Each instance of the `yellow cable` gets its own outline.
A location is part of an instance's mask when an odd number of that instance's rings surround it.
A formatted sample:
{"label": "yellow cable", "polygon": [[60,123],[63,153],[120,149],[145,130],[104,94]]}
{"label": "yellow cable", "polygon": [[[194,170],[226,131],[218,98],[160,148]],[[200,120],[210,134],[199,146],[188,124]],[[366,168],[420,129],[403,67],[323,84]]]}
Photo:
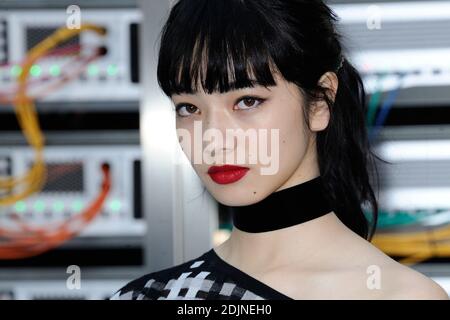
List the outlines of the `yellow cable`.
{"label": "yellow cable", "polygon": [[14,177],[0,178],[0,187],[6,195],[0,198],[0,205],[10,205],[40,190],[45,182],[46,169],[43,152],[45,140],[40,127],[34,103],[27,95],[27,81],[30,70],[34,63],[45,55],[49,51],[62,42],[82,32],[90,30],[102,35],[106,32],[102,27],[90,24],[84,24],[78,29],[68,29],[65,27],[60,28],[29,51],[25,60],[22,66],[22,71],[18,78],[18,90],[14,102],[14,111],[18,120],[22,132],[28,143],[34,149],[34,162],[31,168],[23,175],[19,177]]}
{"label": "yellow cable", "polygon": [[393,234],[391,233],[387,234],[381,233],[376,234],[372,240],[372,243],[385,253],[390,255],[406,257],[399,261],[405,264],[411,264],[416,263],[435,257],[450,257],[450,226],[446,226],[441,228],[437,229],[419,231],[404,233],[401,232]]}

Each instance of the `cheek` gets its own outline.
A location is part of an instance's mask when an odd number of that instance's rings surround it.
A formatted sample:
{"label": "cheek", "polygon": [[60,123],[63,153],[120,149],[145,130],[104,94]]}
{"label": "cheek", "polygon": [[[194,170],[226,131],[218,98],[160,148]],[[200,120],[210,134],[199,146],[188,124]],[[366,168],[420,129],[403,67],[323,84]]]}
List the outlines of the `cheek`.
{"label": "cheek", "polygon": [[292,169],[291,167],[296,164],[302,157],[305,151],[306,146],[305,139],[301,130],[287,130],[280,133],[280,146],[279,150],[280,158],[280,168],[285,168]]}
{"label": "cheek", "polygon": [[194,170],[200,175],[205,170],[203,162],[204,153],[202,141],[202,132],[197,132],[198,136],[197,137],[194,135],[196,131],[192,122],[186,122],[188,123],[177,124],[177,128],[176,128],[178,140],[180,147],[188,160],[191,164]]}
{"label": "cheek", "polygon": [[177,124],[176,131],[178,139],[179,144],[182,150],[190,162],[192,158],[193,157],[194,137],[194,132],[193,127],[187,126],[182,126]]}
{"label": "cheek", "polygon": [[305,131],[301,110],[292,110],[289,117],[285,118],[279,132],[279,152],[280,174],[284,175],[296,169],[304,155],[307,148],[308,137]]}

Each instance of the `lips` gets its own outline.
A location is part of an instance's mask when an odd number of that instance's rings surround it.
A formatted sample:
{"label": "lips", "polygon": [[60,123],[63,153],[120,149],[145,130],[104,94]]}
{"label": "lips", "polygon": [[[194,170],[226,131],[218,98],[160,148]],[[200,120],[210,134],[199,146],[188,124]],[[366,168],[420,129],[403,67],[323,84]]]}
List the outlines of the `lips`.
{"label": "lips", "polygon": [[227,184],[235,182],[241,179],[247,172],[250,168],[230,165],[225,165],[223,166],[211,166],[208,171],[208,173],[214,182],[221,184]]}

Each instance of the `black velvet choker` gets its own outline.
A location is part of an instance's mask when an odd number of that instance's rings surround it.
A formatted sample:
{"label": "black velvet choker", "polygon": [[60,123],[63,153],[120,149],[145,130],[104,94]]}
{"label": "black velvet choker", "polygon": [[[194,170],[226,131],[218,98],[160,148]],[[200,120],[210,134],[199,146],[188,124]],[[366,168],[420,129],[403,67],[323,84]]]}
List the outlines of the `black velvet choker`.
{"label": "black velvet choker", "polygon": [[231,211],[234,226],[238,229],[246,232],[255,233],[272,231],[293,226],[319,217],[333,211],[330,201],[327,199],[326,194],[321,176],[317,177],[297,185],[280,190],[271,194],[259,202],[245,206],[228,206]]}

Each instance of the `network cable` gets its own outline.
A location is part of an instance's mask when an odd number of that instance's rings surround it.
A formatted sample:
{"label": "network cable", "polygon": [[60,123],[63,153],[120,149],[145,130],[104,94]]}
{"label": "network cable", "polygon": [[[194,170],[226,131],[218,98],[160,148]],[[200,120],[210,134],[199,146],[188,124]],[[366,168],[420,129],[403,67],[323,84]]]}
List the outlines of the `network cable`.
{"label": "network cable", "polygon": [[35,62],[46,55],[49,51],[56,47],[63,42],[82,32],[90,30],[102,35],[106,32],[104,28],[94,25],[86,24],[77,29],[67,29],[65,26],[57,30],[51,35],[38,44],[29,51],[25,60],[22,65],[22,71],[18,78],[18,87],[16,95],[13,100],[14,110],[20,127],[25,138],[34,151],[34,161],[31,168],[22,176],[18,177],[8,177],[0,179],[0,189],[4,195],[0,200],[0,205],[10,205],[40,190],[45,183],[46,169],[43,152],[44,150],[44,137],[40,128],[35,106],[33,99],[27,95],[27,91],[29,71]]}

